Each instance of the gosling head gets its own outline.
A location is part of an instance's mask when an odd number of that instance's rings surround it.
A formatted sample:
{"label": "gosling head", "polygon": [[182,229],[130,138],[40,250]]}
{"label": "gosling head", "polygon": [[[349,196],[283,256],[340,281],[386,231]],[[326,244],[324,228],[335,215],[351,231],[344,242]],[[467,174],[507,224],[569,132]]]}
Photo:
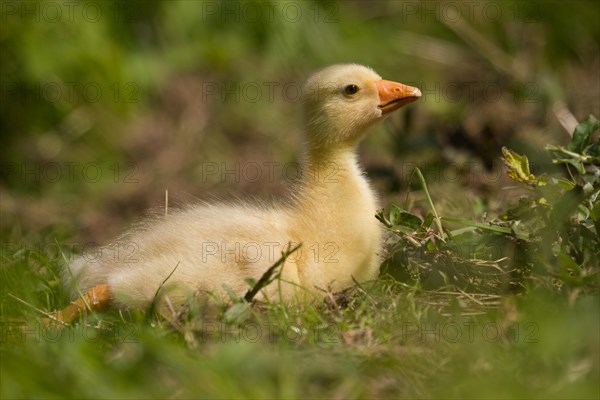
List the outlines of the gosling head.
{"label": "gosling head", "polygon": [[307,128],[307,138],[309,146],[314,149],[329,148],[333,146],[353,146],[361,139],[368,128],[391,112],[422,97],[419,89],[399,83],[384,80],[370,68],[355,64],[340,64],[331,66],[317,72],[310,77],[304,87],[303,98]]}

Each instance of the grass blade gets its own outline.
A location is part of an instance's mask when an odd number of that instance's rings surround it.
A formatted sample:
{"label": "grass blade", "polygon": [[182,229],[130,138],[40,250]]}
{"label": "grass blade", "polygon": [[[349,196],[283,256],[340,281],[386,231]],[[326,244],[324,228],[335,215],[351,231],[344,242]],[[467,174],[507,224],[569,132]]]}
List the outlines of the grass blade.
{"label": "grass blade", "polygon": [[487,224],[453,217],[442,217],[445,221],[457,223],[468,226],[478,228],[489,231],[499,233],[508,234],[512,234],[512,229],[508,228],[492,225]]}
{"label": "grass blade", "polygon": [[299,244],[291,249],[283,252],[281,258],[266,271],[251,289],[247,291],[243,299],[250,303],[259,291],[270,283],[272,279],[271,278],[275,270],[284,263],[289,256],[300,248],[303,244]]}
{"label": "grass blade", "polygon": [[431,197],[425,180],[419,168],[417,167],[413,170],[413,174],[416,174],[426,195],[433,214],[435,223],[438,230],[440,239],[444,242],[444,233],[440,218],[437,213]]}

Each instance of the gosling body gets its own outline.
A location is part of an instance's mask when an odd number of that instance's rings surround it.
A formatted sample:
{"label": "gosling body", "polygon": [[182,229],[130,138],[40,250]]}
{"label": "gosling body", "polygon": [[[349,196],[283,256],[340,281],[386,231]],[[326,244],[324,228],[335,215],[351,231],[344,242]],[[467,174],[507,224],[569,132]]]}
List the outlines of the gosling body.
{"label": "gosling body", "polygon": [[288,257],[282,268],[280,281],[262,290],[260,297],[283,301],[291,301],[319,296],[319,289],[339,290],[352,284],[354,279],[360,282],[375,279],[378,274],[382,233],[375,215],[378,206],[377,199],[357,161],[356,146],[368,129],[390,112],[420,97],[419,89],[382,79],[370,68],[354,64],[343,64],[329,67],[316,73],[307,81],[303,91],[303,104],[305,112],[305,150],[303,155],[300,181],[291,188],[291,199],[271,204],[257,202],[203,203],[161,216],[149,218],[108,246],[99,249],[93,257],[81,257],[70,265],[72,275],[76,278],[78,293],[90,290],[99,285],[107,285],[114,302],[126,306],[144,307],[152,302],[160,286],[172,303],[183,301],[191,292],[223,297],[230,291],[241,297],[249,289],[247,278],[259,279],[290,247],[302,243],[301,247]]}

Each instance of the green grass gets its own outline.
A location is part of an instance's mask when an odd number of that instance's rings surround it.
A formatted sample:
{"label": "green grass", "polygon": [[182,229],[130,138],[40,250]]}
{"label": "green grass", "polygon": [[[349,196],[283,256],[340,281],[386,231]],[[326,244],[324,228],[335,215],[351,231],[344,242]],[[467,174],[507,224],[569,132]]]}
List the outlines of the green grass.
{"label": "green grass", "polygon": [[[176,316],[167,312],[149,317],[141,312],[89,315],[85,320],[66,328],[42,327],[41,315],[11,297],[4,297],[2,305],[2,398],[48,397],[79,398],[409,398],[595,398],[598,394],[599,331],[598,326],[599,305],[597,296],[578,296],[568,299],[550,290],[537,290],[525,295],[488,296],[411,287],[388,277],[333,297],[327,303],[292,307],[275,304],[256,304],[244,318],[233,323],[224,317],[228,306],[191,303]],[[57,289],[44,285],[53,274],[53,264],[38,268],[25,260],[2,270],[3,291],[46,309],[65,301]]]}

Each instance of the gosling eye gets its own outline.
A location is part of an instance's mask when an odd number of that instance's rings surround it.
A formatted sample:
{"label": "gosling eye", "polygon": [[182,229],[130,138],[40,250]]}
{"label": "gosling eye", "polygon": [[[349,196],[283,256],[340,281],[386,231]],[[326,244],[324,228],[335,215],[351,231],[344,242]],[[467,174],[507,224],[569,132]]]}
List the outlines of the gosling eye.
{"label": "gosling eye", "polygon": [[344,89],[344,93],[347,95],[352,95],[356,94],[359,90],[359,88],[358,86],[354,84],[349,84],[351,85],[347,85]]}

